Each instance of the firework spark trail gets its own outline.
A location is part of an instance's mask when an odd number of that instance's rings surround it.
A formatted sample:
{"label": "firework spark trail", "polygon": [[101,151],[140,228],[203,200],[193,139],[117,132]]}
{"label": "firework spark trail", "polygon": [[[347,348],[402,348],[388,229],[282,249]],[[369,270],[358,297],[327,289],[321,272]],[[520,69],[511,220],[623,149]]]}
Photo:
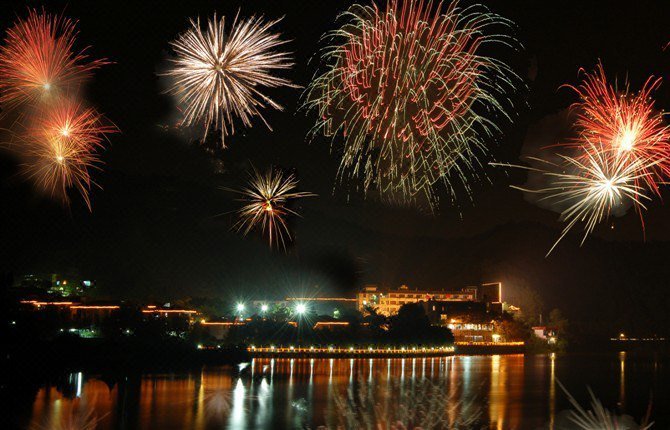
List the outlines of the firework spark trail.
{"label": "firework spark trail", "polygon": [[62,100],[55,105],[47,108],[39,114],[25,133],[23,155],[25,159],[23,166],[25,175],[50,196],[58,198],[65,204],[69,204],[68,188],[76,188],[86,203],[87,207],[91,210],[89,191],[94,182],[91,180],[90,169],[100,169],[101,160],[98,152],[103,149],[107,135],[118,131],[116,127],[105,120],[103,116],[93,109],[84,107],[78,102]]}
{"label": "firework spark trail", "polygon": [[560,215],[560,220],[566,223],[562,233],[547,253],[547,257],[573,227],[579,223],[584,223],[584,233],[581,243],[582,245],[600,222],[608,218],[615,207],[631,202],[641,209],[647,209],[643,202],[651,200],[646,194],[644,188],[637,184],[650,173],[643,173],[641,168],[642,160],[630,161],[619,158],[614,164],[608,159],[606,151],[592,143],[587,143],[591,149],[582,157],[559,156],[562,160],[561,166],[538,158],[529,158],[548,167],[541,168],[495,163],[494,165],[510,167],[539,172],[550,179],[550,186],[540,189],[532,189],[516,186],[511,187],[525,192],[543,195],[542,199],[558,204],[568,204]]}
{"label": "firework spark trail", "polygon": [[[651,429],[654,423],[648,420],[649,416],[640,424],[630,422],[627,416],[618,414],[605,408],[600,400],[596,397],[591,388],[587,388],[589,393],[590,401],[589,409],[583,407],[570,393],[562,383],[557,379],[556,381],[561,389],[566,395],[572,407],[565,425],[581,430],[610,429],[615,429],[632,428],[640,430],[647,430]],[[565,428],[560,423],[556,428]]]}
{"label": "firework spark trail", "polygon": [[312,197],[317,195],[312,193],[295,191],[297,184],[297,180],[293,174],[286,176],[279,170],[270,169],[264,175],[254,169],[249,182],[248,186],[236,192],[242,196],[240,200],[245,203],[238,211],[239,219],[235,226],[237,230],[242,232],[246,235],[255,228],[260,228],[263,235],[267,235],[270,247],[281,245],[286,249],[286,240],[291,238],[286,218],[290,215],[300,215],[286,206],[292,200],[304,197]]}
{"label": "firework spark trail", "polygon": [[358,429],[362,428],[408,430],[433,429],[472,429],[481,428],[482,415],[482,407],[476,403],[476,398],[456,395],[457,391],[450,390],[427,379],[417,380],[410,389],[406,386],[407,382],[392,381],[391,387],[361,381],[349,388],[345,394],[333,393],[337,414],[332,426],[317,427],[321,429],[334,428]]}
{"label": "firework spark trail", "polygon": [[67,412],[57,416],[58,418],[53,417],[42,425],[43,424],[34,423],[30,425],[29,430],[94,430],[100,427],[100,423],[109,415],[109,412],[99,417],[96,413],[95,410],[91,408],[81,411],[72,408]]}
{"label": "firework spark trail", "polygon": [[[627,83],[621,92],[608,82],[603,68],[600,63],[594,72],[585,74],[582,82],[578,87],[567,85],[576,92],[580,99],[570,107],[578,115],[574,126],[579,136],[563,145],[583,151],[582,161],[586,161],[588,156],[598,156],[592,151],[602,151],[601,156],[609,163],[634,164],[640,170],[634,175],[638,178],[636,185],[646,188],[652,193],[660,196],[659,184],[666,183],[670,177],[670,128],[666,123],[661,112],[655,110],[651,94],[659,87],[661,80],[650,77],[639,92],[632,94]],[[592,145],[588,142],[599,142],[601,145]]]}
{"label": "firework spark trail", "polygon": [[39,13],[35,10],[29,10],[27,18],[18,21],[8,30],[3,44],[0,48],[0,104],[10,109],[26,103],[49,99],[55,93],[62,93],[72,89],[80,84],[91,75],[92,71],[107,63],[106,59],[89,61],[85,50],[74,52],[74,45],[77,35],[76,22],[61,16],[50,15],[43,12]]}
{"label": "firework spark trail", "polygon": [[183,107],[183,125],[189,127],[199,124],[205,127],[204,139],[211,126],[222,132],[222,146],[227,133],[234,133],[233,117],[239,117],[245,127],[252,127],[251,118],[257,116],[271,129],[260,111],[267,106],[280,110],[284,108],[262,93],[259,87],[273,88],[283,86],[296,87],[286,79],[272,74],[277,71],[291,68],[293,64],[288,53],[276,52],[275,49],[285,44],[279,34],[271,33],[269,29],[280,20],[264,22],[261,16],[239,21],[235,18],[227,35],[224,16],[219,19],[215,16],[208,21],[206,30],[201,29],[200,20],[191,21],[191,28],[170,43],[176,54],[169,71],[165,75],[175,79],[167,93],[175,95]]}
{"label": "firework spark trail", "polygon": [[325,36],[333,39],[323,51],[325,70],[316,77],[305,92],[305,107],[319,115],[311,134],[323,133],[333,138],[341,132],[344,141],[338,181],[362,179],[362,188],[366,195],[373,188],[384,198],[409,203],[424,194],[432,205],[435,201],[433,186],[439,182],[443,183],[455,201],[457,181],[470,194],[470,181],[480,176],[481,156],[487,153],[486,139],[498,134],[500,129],[492,120],[477,113],[484,112],[509,118],[498,98],[514,88],[518,78],[510,68],[498,60],[478,53],[485,44],[515,45],[513,38],[499,34],[489,34],[491,29],[512,27],[511,22],[478,5],[462,9],[454,1],[443,13],[442,2],[434,12],[433,2],[407,0],[401,7],[396,0],[389,0],[385,12],[374,6],[354,5],[341,16],[347,21],[341,28]]}

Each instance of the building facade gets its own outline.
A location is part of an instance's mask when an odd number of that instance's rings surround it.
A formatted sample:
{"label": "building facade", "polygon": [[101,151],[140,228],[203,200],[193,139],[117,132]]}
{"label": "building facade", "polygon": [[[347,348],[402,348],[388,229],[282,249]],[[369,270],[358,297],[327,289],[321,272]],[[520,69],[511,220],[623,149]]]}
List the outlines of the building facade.
{"label": "building facade", "polygon": [[368,307],[376,308],[377,313],[388,316],[397,313],[401,306],[406,304],[430,301],[445,301],[468,302],[474,302],[478,300],[478,287],[467,287],[460,290],[426,290],[410,289],[408,286],[404,285],[396,289],[382,289],[375,285],[366,285],[357,293],[357,309],[362,312]]}
{"label": "building facade", "polygon": [[502,304],[479,301],[468,301],[464,302],[452,301],[429,301],[421,303],[432,324],[446,326],[452,330],[456,342],[498,342],[501,338],[495,334],[495,323],[502,318]]}

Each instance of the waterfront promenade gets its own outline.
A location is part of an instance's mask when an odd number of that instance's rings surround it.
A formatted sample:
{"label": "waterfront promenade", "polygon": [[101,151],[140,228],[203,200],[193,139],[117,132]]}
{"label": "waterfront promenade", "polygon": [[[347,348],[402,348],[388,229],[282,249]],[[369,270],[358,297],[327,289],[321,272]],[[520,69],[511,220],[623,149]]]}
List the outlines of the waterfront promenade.
{"label": "waterfront promenade", "polygon": [[453,345],[437,347],[391,347],[381,348],[369,347],[365,348],[357,347],[340,347],[330,346],[326,347],[316,346],[303,347],[295,346],[249,346],[247,350],[252,357],[318,357],[331,357],[335,358],[348,357],[356,358],[365,357],[419,357],[440,356],[460,354],[494,354],[519,353],[524,351],[525,346],[524,342],[457,342]]}

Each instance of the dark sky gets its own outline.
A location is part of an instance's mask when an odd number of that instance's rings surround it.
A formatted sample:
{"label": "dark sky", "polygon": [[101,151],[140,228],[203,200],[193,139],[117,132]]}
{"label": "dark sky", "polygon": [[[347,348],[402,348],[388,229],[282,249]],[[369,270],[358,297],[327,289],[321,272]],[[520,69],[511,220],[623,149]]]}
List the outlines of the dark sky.
{"label": "dark sky", "polygon": [[[277,27],[290,42],[287,47],[295,53],[296,67],[285,75],[301,86],[307,85],[319,61],[308,62],[318,48],[320,35],[335,27],[336,14],[345,10],[351,1],[183,1],[165,2],[75,1],[48,1],[48,9],[80,20],[79,48],[91,44],[91,55],[115,61],[97,72],[87,87],[86,98],[120,127],[121,134],[111,136],[109,148],[104,154],[105,169],[94,176],[103,189],[92,191],[92,213],[75,197],[69,211],[37,194],[18,178],[16,162],[5,154],[0,155],[0,265],[17,276],[27,272],[78,272],[98,280],[104,294],[117,297],[200,295],[250,296],[259,291],[272,296],[311,290],[316,285],[326,292],[345,292],[369,282],[393,286],[406,283],[414,287],[456,288],[484,281],[504,280],[509,296],[538,292],[547,307],[571,307],[582,292],[584,306],[593,306],[598,296],[620,294],[608,304],[612,310],[642,283],[655,286],[651,297],[667,299],[666,288],[670,211],[659,202],[653,203],[646,217],[646,244],[637,217],[632,211],[604,226],[580,249],[578,234],[569,235],[550,258],[543,258],[561,228],[557,214],[526,202],[522,194],[507,187],[525,182],[524,172],[487,169],[492,182],[475,185],[473,202],[461,197],[460,207],[450,207],[447,199],[434,217],[409,209],[394,208],[332,189],[338,162],[325,139],[305,140],[314,118],[298,110],[301,89],[268,91],[286,108],[284,112],[265,111],[273,132],[260,122],[228,139],[229,149],[213,154],[158,126],[174,120],[174,105],[157,74],[168,56],[168,42],[188,27],[189,17],[243,14],[285,18]],[[661,50],[669,39],[670,3],[657,1],[611,2],[506,0],[485,2],[491,9],[517,23],[515,35],[524,48],[495,52],[527,80],[529,90],[519,96],[514,124],[503,127],[506,136],[490,151],[499,161],[518,162],[520,154],[549,138],[554,118],[574,100],[574,95],[560,85],[577,82],[579,66],[592,69],[600,58],[610,76],[629,77],[633,88],[639,87],[650,74],[666,77],[670,68],[670,52]],[[256,234],[245,238],[232,231],[233,216],[224,214],[236,209],[235,196],[219,187],[238,187],[252,164],[262,170],[272,165],[295,169],[302,189],[317,193],[320,197],[302,200],[297,208],[305,217],[292,222],[296,241],[288,253],[272,252]],[[0,23],[4,31],[15,17],[25,13],[25,2],[4,3]],[[656,93],[659,109],[670,107],[670,81]]]}

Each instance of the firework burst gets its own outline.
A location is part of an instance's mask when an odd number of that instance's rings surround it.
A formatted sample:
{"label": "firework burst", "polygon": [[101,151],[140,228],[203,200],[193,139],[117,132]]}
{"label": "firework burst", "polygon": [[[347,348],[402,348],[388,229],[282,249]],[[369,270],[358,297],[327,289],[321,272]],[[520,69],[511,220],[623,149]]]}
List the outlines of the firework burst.
{"label": "firework burst", "polygon": [[[648,423],[648,415],[641,424],[634,423],[630,417],[619,415],[616,412],[606,409],[590,388],[588,389],[590,400],[590,409],[585,408],[570,394],[566,388],[560,381],[556,380],[560,388],[566,395],[572,407],[564,426],[581,430],[594,430],[598,429],[613,430],[627,428],[641,430],[648,430],[652,428],[654,422]],[[560,423],[556,428],[565,428]]]}
{"label": "firework burst", "polygon": [[[582,159],[586,160],[590,157],[601,157],[611,165],[628,164],[636,166],[639,170],[635,175],[643,184],[636,181],[636,185],[642,186],[654,194],[660,195],[659,184],[667,182],[670,175],[670,129],[664,120],[663,113],[655,110],[651,94],[661,83],[660,79],[649,78],[638,93],[631,93],[627,82],[622,92],[608,82],[603,68],[600,63],[594,72],[586,73],[581,84],[577,87],[569,86],[579,95],[579,101],[571,107],[576,114],[575,128],[579,136],[565,145],[584,152]],[[594,154],[593,151],[602,151],[600,155]],[[599,142],[594,146],[589,142]]]}
{"label": "firework burst", "polygon": [[0,104],[7,108],[15,107],[28,102],[51,99],[55,93],[62,93],[79,85],[97,68],[105,64],[105,60],[88,61],[85,50],[74,52],[74,45],[77,34],[76,22],[66,18],[30,10],[26,18],[18,21],[8,30],[3,44],[0,48]]}
{"label": "firework burst", "polygon": [[255,228],[260,228],[262,234],[268,238],[270,247],[275,247],[280,245],[285,249],[287,240],[291,238],[286,218],[291,215],[300,215],[286,206],[289,202],[299,198],[317,196],[313,193],[296,191],[297,181],[293,174],[286,176],[280,170],[270,169],[264,175],[254,170],[250,178],[248,186],[237,192],[242,196],[241,201],[245,203],[238,212],[239,219],[235,226],[237,230],[242,232],[246,235]]}
{"label": "firework burst", "polygon": [[28,430],[94,430],[100,427],[100,423],[107,417],[108,413],[98,416],[93,408],[78,408],[72,407],[67,411],[59,414],[42,424],[38,423],[32,423]]}
{"label": "firework burst", "polygon": [[34,182],[38,187],[49,195],[59,199],[65,204],[69,203],[68,189],[73,188],[78,190],[90,210],[91,206],[89,191],[93,183],[89,170],[99,168],[101,161],[98,152],[103,149],[106,135],[116,132],[117,128],[107,122],[101,114],[76,102],[61,99],[57,104],[46,109],[38,115],[25,134],[22,153],[27,160],[23,163],[26,176]]}
{"label": "firework burst", "polygon": [[519,166],[510,166],[537,172],[549,180],[549,185],[539,189],[530,189],[514,186],[518,190],[543,196],[537,201],[548,201],[552,206],[561,208],[561,220],[566,224],[561,234],[547,254],[548,256],[570,230],[580,223],[584,223],[584,234],[582,244],[600,223],[607,219],[613,211],[633,205],[638,212],[644,232],[643,212],[646,208],[645,204],[654,195],[660,196],[660,184],[667,183],[670,172],[670,129],[664,120],[663,113],[655,110],[651,95],[660,85],[660,79],[649,78],[638,93],[631,92],[627,82],[621,91],[607,80],[603,67],[600,63],[593,72],[584,74],[584,78],[578,86],[566,85],[577,93],[579,100],[570,107],[575,116],[573,127],[575,137],[555,146],[569,150],[570,156],[558,154],[558,161],[554,163],[538,158],[529,158],[540,164],[539,168]]}
{"label": "firework burst", "polygon": [[530,158],[542,166],[538,168],[506,165],[512,167],[538,172],[549,179],[549,186],[539,189],[529,189],[516,186],[511,187],[522,191],[541,195],[540,200],[564,207],[560,215],[560,220],[566,224],[561,234],[548,252],[547,257],[574,226],[584,222],[584,233],[581,245],[600,223],[608,218],[614,209],[632,204],[641,209],[646,209],[644,202],[650,200],[645,191],[639,184],[649,173],[642,173],[642,160],[630,161],[619,158],[613,162],[607,156],[607,152],[599,145],[587,142],[589,149],[583,156],[575,157],[558,155],[562,162],[557,164],[536,158]]}
{"label": "firework burst", "polygon": [[486,139],[500,132],[494,121],[479,113],[497,114],[509,118],[498,98],[514,88],[518,79],[508,66],[496,59],[481,54],[481,48],[488,44],[513,44],[515,40],[499,33],[511,26],[511,22],[491,13],[481,5],[461,9],[455,1],[444,11],[440,2],[435,12],[432,1],[408,0],[399,5],[398,0],[389,0],[385,11],[373,6],[353,5],[342,17],[347,21],[341,28],[328,35],[332,40],[324,50],[322,59],[326,69],[310,84],[305,94],[305,106],[319,115],[312,134],[322,133],[333,138],[340,133],[344,140],[338,180],[362,181],[362,191],[376,190],[382,198],[403,203],[415,202],[418,196],[427,197],[431,205],[435,204],[434,184],[444,183],[453,201],[457,194],[456,182],[470,194],[470,181],[479,176],[480,157],[487,152]]}
{"label": "firework burst", "polygon": [[92,411],[90,411],[85,414],[80,416],[72,413],[58,420],[54,419],[44,425],[34,424],[29,427],[30,430],[95,430],[100,427],[100,423],[105,417],[99,417]]}
{"label": "firework burst", "polygon": [[181,125],[189,127],[198,124],[205,127],[205,137],[210,127],[221,130],[223,147],[225,135],[234,132],[233,117],[239,118],[245,127],[250,127],[252,117],[258,116],[270,128],[260,111],[267,106],[280,110],[281,106],[261,92],[259,87],[294,86],[286,79],[273,75],[277,71],[291,68],[290,54],[274,50],[287,42],[281,40],[279,34],[271,33],[270,29],[279,20],[264,22],[263,18],[255,17],[239,21],[235,18],[228,34],[225,27],[225,16],[219,19],[215,16],[208,21],[206,30],[201,29],[200,21],[191,21],[191,28],[171,43],[177,57],[171,61],[172,65],[166,75],[172,78],[173,82],[168,92],[176,96],[183,109],[183,120]]}

